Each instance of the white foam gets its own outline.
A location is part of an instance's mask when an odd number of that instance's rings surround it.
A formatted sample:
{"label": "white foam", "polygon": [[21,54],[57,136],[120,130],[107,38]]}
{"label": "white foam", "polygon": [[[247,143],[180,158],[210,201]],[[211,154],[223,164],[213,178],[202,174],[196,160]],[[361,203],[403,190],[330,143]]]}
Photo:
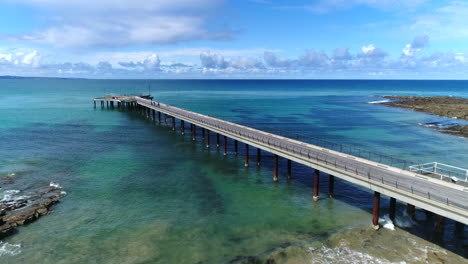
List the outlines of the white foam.
{"label": "white foam", "polygon": [[391,101],[389,100],[379,100],[377,101],[369,101],[368,104],[378,104],[387,103]]}
{"label": "white foam", "polygon": [[49,186],[53,187],[58,189],[62,187],[58,184],[59,183],[50,182]]}
{"label": "white foam", "polygon": [[395,222],[397,226],[405,228],[411,227],[417,224],[416,223],[407,213],[406,210],[402,210],[402,215],[398,216],[395,217]]}
{"label": "white foam", "polygon": [[0,201],[6,201],[15,200],[14,195],[19,193],[21,191],[17,190],[7,190],[3,192],[3,197]]}
{"label": "white foam", "polygon": [[385,214],[382,218],[379,218],[379,224],[384,228],[395,231],[395,226],[391,220],[390,221],[389,215]]}
{"label": "white foam", "polygon": [[334,248],[330,248],[323,246],[320,248],[308,248],[311,255],[311,263],[317,264],[334,263],[360,263],[377,264],[398,263],[402,264],[407,263],[403,261],[399,262],[391,262],[385,259],[381,259],[370,255],[369,254],[350,249],[349,247],[342,245]]}
{"label": "white foam", "polygon": [[21,245],[19,244],[12,244],[5,242],[0,241],[0,257],[3,256],[14,256],[19,254],[20,252],[21,254]]}
{"label": "white foam", "polygon": [[8,173],[8,177],[12,177],[16,175],[15,173]]}

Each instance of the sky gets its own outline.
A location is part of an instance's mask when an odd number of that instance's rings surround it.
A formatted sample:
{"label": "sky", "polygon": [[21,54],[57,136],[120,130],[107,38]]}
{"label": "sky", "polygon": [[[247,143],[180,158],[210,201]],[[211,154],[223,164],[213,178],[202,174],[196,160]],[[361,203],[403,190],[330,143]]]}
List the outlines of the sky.
{"label": "sky", "polygon": [[468,1],[392,0],[192,0],[0,0],[0,75],[52,77],[146,79],[237,78],[337,79],[468,79]]}

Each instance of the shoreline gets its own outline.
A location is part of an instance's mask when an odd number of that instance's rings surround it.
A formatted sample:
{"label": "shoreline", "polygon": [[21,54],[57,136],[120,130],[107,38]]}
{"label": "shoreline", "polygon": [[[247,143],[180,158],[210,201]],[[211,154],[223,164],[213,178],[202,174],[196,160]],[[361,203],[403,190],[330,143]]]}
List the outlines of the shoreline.
{"label": "shoreline", "polygon": [[[399,99],[397,101],[384,102],[381,104],[392,107],[411,109],[415,111],[422,112],[444,117],[468,121],[468,98],[454,97],[433,97],[411,96],[405,96],[394,95],[390,96],[382,96],[383,98],[390,99]],[[468,125],[455,125],[444,128],[436,129],[440,132],[461,137],[468,138]]]}

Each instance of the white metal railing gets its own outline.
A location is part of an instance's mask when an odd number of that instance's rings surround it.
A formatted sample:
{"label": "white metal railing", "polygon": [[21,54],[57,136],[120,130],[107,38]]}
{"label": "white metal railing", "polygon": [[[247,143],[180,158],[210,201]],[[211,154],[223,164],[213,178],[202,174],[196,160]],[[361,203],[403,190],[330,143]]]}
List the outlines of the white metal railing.
{"label": "white metal railing", "polygon": [[449,178],[449,180],[456,182],[460,180],[466,183],[468,182],[468,170],[461,168],[441,163],[437,162],[433,162],[429,163],[421,164],[409,166],[409,171],[413,172],[426,175],[430,175],[438,177],[442,180],[445,178]]}

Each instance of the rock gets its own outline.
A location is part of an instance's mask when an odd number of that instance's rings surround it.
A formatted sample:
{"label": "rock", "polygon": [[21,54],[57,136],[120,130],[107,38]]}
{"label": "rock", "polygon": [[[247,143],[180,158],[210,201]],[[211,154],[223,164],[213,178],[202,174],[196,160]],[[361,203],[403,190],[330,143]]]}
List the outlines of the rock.
{"label": "rock", "polygon": [[468,98],[452,97],[428,97],[406,96],[384,96],[384,98],[395,99],[401,99],[401,101],[397,101],[385,103],[383,104],[394,107],[410,108],[418,111],[430,113],[441,116],[460,119],[468,120]]}
{"label": "rock", "polygon": [[37,189],[26,194],[17,199],[12,198],[10,201],[0,201],[0,238],[9,234],[18,226],[29,223],[44,215],[48,214],[52,205],[56,204],[65,194],[59,186],[46,186]]}

